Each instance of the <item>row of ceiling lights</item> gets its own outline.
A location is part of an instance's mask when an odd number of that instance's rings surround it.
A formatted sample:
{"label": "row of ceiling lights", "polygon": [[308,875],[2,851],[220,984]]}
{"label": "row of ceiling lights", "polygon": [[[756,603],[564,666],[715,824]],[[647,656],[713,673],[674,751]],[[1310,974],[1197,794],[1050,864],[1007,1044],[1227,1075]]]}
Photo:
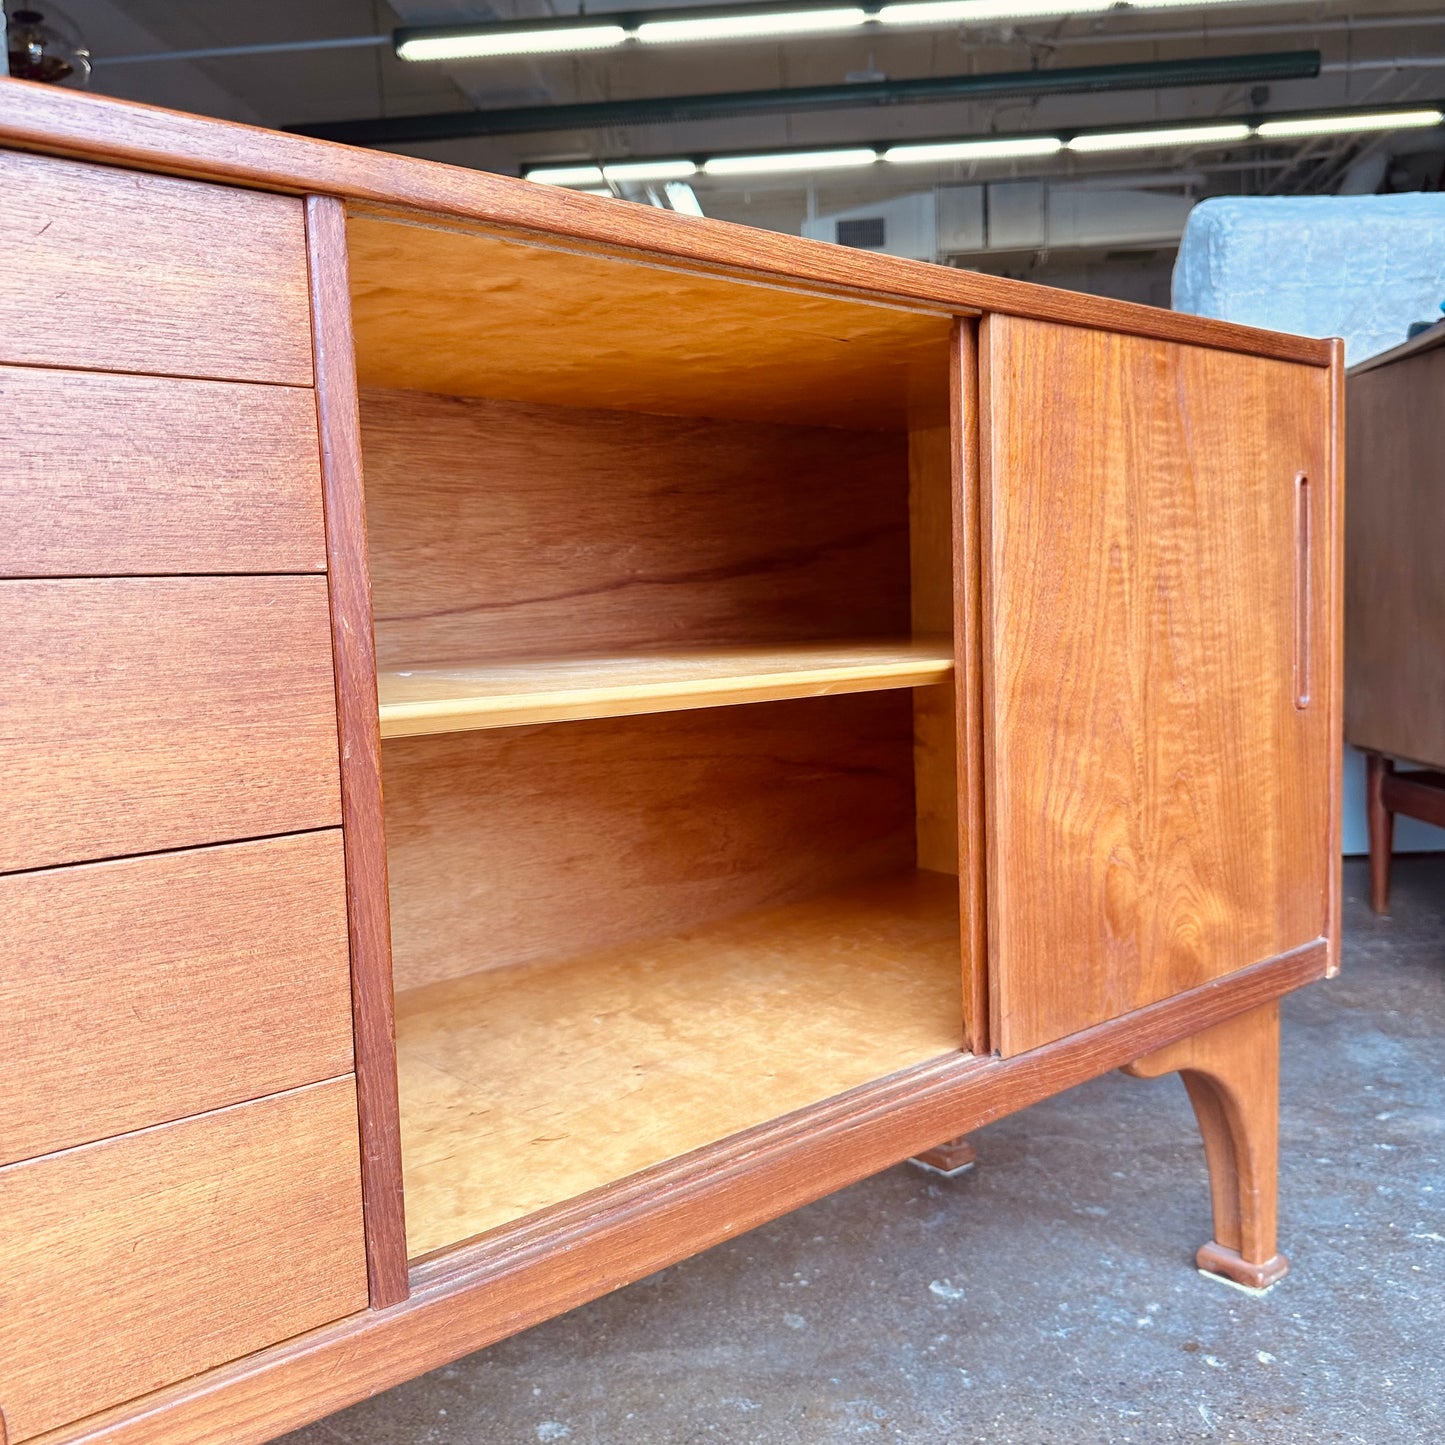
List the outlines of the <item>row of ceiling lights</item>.
{"label": "row of ceiling lights", "polygon": [[611,49],[625,44],[660,45],[727,40],[767,39],[845,32],[871,26],[932,27],[1148,10],[1213,7],[1242,0],[1073,0],[891,0],[887,2],[859,5],[796,5],[782,9],[764,4],[701,11],[695,8],[567,17],[555,21],[398,29],[393,37],[396,55],[408,61],[449,61],[535,54],[561,54]]}
{"label": "row of ceiling lights", "polygon": [[1151,148],[1228,145],[1251,139],[1277,140],[1437,126],[1445,122],[1445,112],[1439,109],[1286,117],[1263,122],[1232,121],[1203,125],[1077,133],[1068,138],[1049,135],[1005,137],[904,144],[885,148],[865,147],[709,157],[704,159],[668,158],[583,165],[526,168],[524,175],[531,181],[566,187],[593,188],[616,183],[683,180],[697,176],[730,177],[844,169],[882,163],[938,163],[1052,156],[1062,151],[1093,153]]}

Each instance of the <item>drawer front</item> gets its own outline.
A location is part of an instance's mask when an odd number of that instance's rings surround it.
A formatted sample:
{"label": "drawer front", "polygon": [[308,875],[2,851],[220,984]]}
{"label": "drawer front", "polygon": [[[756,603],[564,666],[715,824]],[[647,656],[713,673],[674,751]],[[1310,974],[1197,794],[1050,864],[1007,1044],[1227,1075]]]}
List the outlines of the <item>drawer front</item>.
{"label": "drawer front", "polygon": [[0,1401],[11,1445],[366,1307],[367,1303],[354,1081],[345,1077],[251,1103],[0,1169]]}
{"label": "drawer front", "polygon": [[326,564],[315,399],[309,389],[13,367],[0,367],[0,577],[323,571]]}
{"label": "drawer front", "polygon": [[302,203],[295,198],[16,152],[0,152],[0,255],[0,362],[310,385],[313,375]]}
{"label": "drawer front", "polygon": [[5,1020],[5,1066],[0,1071],[0,1166],[333,1077],[352,1070],[352,1033],[343,848],[339,830],[0,877],[0,918],[5,918],[5,948],[0,954],[0,1019]]}
{"label": "drawer front", "polygon": [[0,778],[0,872],[334,826],[340,822],[335,702],[326,578],[319,576],[0,582]]}

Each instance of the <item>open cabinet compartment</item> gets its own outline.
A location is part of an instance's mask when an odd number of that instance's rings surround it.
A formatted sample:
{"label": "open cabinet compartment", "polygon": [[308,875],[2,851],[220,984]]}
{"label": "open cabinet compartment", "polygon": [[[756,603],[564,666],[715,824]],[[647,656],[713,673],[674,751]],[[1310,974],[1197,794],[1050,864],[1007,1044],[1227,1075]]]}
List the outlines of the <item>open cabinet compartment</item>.
{"label": "open cabinet compartment", "polygon": [[959,924],[949,317],[358,214],[348,228],[379,679],[408,1251],[419,1258],[963,1045],[964,954]]}

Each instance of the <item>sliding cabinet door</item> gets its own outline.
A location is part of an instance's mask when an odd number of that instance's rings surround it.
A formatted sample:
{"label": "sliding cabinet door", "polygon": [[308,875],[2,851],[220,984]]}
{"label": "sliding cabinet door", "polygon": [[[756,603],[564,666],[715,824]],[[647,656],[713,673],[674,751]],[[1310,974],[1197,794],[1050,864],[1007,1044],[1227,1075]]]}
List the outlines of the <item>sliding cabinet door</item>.
{"label": "sliding cabinet door", "polygon": [[1330,929],[1333,839],[1334,626],[1336,500],[1331,494],[1331,375],[1328,369],[1032,321],[990,316],[981,330],[981,536],[992,1044],[1006,1054],[1018,1053],[1319,940]]}

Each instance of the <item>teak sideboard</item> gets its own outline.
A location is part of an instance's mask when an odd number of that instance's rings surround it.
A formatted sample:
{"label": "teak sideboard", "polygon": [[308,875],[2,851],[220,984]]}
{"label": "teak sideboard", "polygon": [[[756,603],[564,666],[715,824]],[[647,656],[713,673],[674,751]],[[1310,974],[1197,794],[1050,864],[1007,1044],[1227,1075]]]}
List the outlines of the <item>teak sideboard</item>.
{"label": "teak sideboard", "polygon": [[1275,1238],[1278,998],[1336,968],[1339,928],[1341,361],[1338,347],[12,81],[0,81],[0,807],[0,1411],[6,1444],[260,1442],[562,1311],[1106,1070],[1183,1074],[1205,1136],[1215,1224],[1200,1266],[1258,1287],[1284,1273]]}
{"label": "teak sideboard", "polygon": [[1445,499],[1445,460],[1440,447],[1437,408],[1445,398],[1445,325],[1443,321],[1404,343],[1351,367],[1346,381],[1349,471],[1354,479],[1346,512],[1347,558],[1345,577],[1347,655],[1345,737],[1366,755],[1366,802],[1373,908],[1387,911],[1396,813],[1445,828],[1445,568],[1442,564],[1442,503]]}

